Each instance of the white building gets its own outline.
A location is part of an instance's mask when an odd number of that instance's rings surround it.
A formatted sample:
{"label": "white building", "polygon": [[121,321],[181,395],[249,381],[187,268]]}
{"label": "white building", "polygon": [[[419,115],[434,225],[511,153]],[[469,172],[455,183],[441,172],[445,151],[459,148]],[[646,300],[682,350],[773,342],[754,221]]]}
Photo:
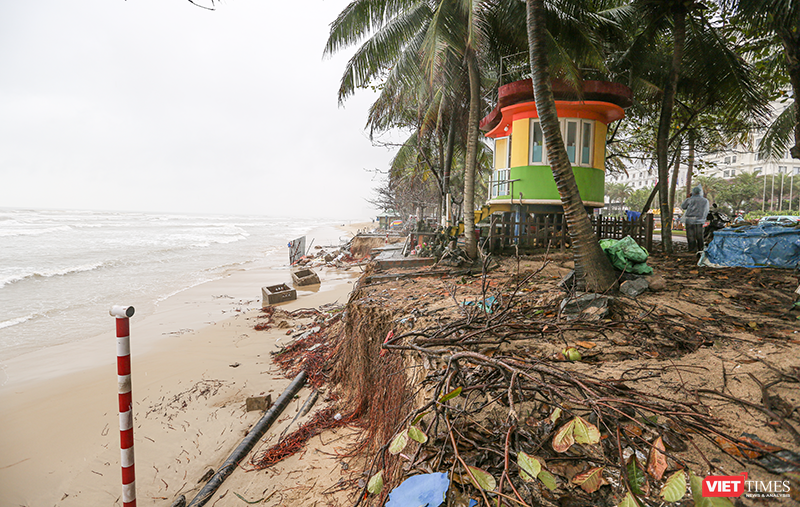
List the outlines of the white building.
{"label": "white building", "polygon": [[[800,206],[798,202],[799,196],[792,192],[793,177],[800,174],[800,160],[791,158],[788,149],[778,160],[766,160],[759,157],[758,153],[746,147],[740,146],[731,149],[702,157],[702,169],[695,168],[694,175],[731,179],[741,173],[752,173],[765,175],[763,197],[767,210],[772,202],[775,210],[783,200],[790,200],[790,210],[797,210]],[[657,180],[657,169],[642,166],[628,170],[628,174],[615,174],[606,176],[606,183],[627,183],[632,190],[653,187]],[[678,189],[685,186],[687,168],[681,165],[678,178]],[[764,131],[754,133],[752,146],[757,147],[761,142]],[[776,103],[771,104],[778,113],[790,105]]]}

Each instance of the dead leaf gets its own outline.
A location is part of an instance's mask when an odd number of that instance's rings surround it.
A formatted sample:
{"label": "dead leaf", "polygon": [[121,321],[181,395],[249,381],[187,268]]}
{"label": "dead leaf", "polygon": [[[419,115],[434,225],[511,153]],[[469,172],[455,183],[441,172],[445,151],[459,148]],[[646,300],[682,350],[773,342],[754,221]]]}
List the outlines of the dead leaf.
{"label": "dead leaf", "polygon": [[660,481],[668,466],[666,455],[664,453],[666,449],[660,436],[653,442],[648,458],[647,473],[651,475],[656,481]]}
{"label": "dead leaf", "polygon": [[592,342],[584,341],[577,341],[576,344],[577,345],[583,348],[589,349],[594,348],[597,344]]}
{"label": "dead leaf", "polygon": [[573,419],[565,424],[557,431],[552,440],[553,451],[561,453],[566,452],[575,442],[573,435],[573,430],[575,423],[575,419]]}
{"label": "dead leaf", "polygon": [[716,436],[714,439],[723,451],[735,457],[757,459],[760,455],[759,453],[740,447],[733,442],[721,436]]}
{"label": "dead leaf", "polygon": [[620,426],[627,434],[631,436],[635,436],[639,437],[642,436],[642,430],[639,426],[632,424],[624,424]]}
{"label": "dead leaf", "polygon": [[577,484],[585,491],[588,493],[592,493],[598,490],[599,488],[608,483],[602,476],[603,467],[596,467],[590,469],[585,472],[579,474],[573,478],[572,483]]}

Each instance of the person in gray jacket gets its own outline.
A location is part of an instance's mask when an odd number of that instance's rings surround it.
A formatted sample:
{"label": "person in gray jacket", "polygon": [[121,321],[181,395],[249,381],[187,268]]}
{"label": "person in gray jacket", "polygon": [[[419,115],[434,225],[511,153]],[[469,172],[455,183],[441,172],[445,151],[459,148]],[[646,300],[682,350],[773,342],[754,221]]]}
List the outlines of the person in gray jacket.
{"label": "person in gray jacket", "polygon": [[681,208],[685,211],[683,218],[686,228],[686,233],[689,252],[695,253],[704,249],[703,234],[703,226],[709,212],[709,201],[705,198],[701,185],[692,189],[692,195],[681,203]]}

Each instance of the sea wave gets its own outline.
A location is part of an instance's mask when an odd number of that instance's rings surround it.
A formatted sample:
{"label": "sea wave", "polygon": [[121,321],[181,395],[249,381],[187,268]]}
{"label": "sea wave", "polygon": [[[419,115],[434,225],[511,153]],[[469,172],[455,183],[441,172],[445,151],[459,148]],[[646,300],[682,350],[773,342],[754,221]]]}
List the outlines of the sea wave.
{"label": "sea wave", "polygon": [[15,325],[20,324],[32,319],[39,314],[30,314],[25,316],[7,320],[4,321],[0,321],[0,329],[10,327]]}
{"label": "sea wave", "polygon": [[45,269],[37,270],[35,269],[25,270],[15,273],[7,274],[2,278],[0,278],[0,288],[15,283],[20,282],[24,280],[36,278],[49,278],[59,276],[63,276],[76,273],[91,271],[104,267],[109,266],[114,263],[108,262],[98,262],[59,269]]}
{"label": "sea wave", "polygon": [[68,225],[59,226],[40,229],[20,229],[0,230],[0,237],[32,236],[36,236],[53,233],[54,232],[68,231],[72,230],[72,227]]}

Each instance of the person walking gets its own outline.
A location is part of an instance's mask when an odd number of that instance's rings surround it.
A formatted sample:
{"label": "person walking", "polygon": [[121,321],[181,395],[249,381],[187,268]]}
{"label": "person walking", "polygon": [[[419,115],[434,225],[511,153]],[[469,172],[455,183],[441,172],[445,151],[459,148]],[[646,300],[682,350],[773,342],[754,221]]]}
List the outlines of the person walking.
{"label": "person walking", "polygon": [[686,234],[689,252],[694,253],[704,250],[703,231],[703,226],[709,211],[709,201],[705,198],[701,185],[692,189],[692,195],[682,202],[681,207],[685,212],[683,216],[683,220],[686,226]]}

